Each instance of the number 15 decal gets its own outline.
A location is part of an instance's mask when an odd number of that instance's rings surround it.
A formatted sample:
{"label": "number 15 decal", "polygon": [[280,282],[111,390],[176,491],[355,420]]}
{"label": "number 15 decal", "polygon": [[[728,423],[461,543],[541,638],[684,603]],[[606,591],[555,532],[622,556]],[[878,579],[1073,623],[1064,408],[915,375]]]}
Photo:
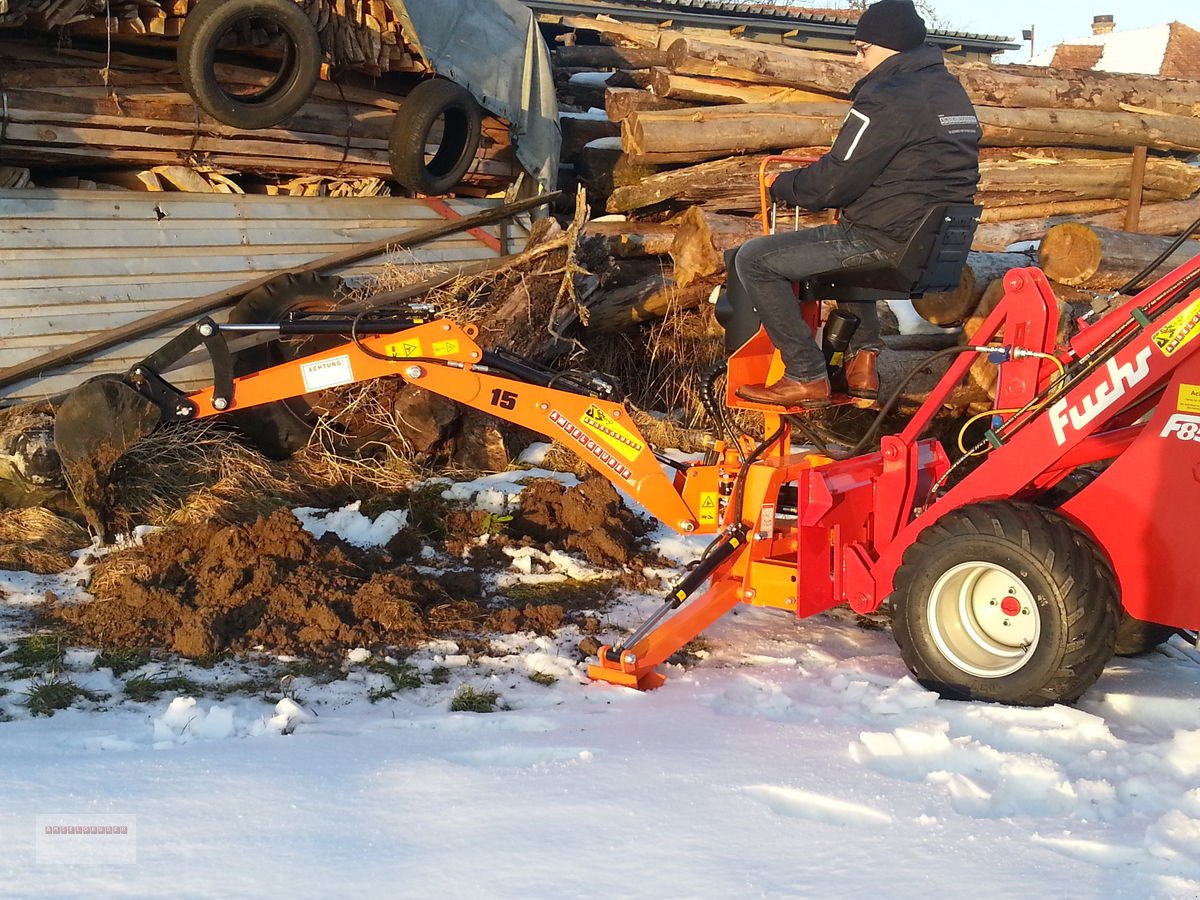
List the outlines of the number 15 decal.
{"label": "number 15 decal", "polygon": [[492,405],[505,410],[514,410],[519,396],[515,392],[503,390],[498,388],[492,391],[490,401]]}

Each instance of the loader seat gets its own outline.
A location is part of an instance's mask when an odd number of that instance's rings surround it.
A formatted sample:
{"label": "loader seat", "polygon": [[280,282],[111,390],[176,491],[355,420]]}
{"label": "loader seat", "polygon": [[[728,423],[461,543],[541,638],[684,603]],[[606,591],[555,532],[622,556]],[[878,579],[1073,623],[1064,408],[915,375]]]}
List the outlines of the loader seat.
{"label": "loader seat", "polygon": [[815,275],[801,283],[801,299],[865,301],[920,297],[924,294],[946,291],[958,287],[983,207],[975,205],[940,205],[931,208],[908,241],[896,262],[890,266],[873,265],[835,270]]}

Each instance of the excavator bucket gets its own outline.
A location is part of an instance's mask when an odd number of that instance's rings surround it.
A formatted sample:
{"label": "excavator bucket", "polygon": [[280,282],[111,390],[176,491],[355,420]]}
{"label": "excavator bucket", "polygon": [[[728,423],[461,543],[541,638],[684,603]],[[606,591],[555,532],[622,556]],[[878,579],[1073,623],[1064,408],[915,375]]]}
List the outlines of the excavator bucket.
{"label": "excavator bucket", "polygon": [[57,408],[54,427],[54,440],[68,488],[81,509],[94,536],[106,544],[111,539],[109,520],[111,511],[110,480],[116,463],[132,445],[155,430],[162,419],[161,408],[119,379],[103,379],[86,383],[72,390]]}

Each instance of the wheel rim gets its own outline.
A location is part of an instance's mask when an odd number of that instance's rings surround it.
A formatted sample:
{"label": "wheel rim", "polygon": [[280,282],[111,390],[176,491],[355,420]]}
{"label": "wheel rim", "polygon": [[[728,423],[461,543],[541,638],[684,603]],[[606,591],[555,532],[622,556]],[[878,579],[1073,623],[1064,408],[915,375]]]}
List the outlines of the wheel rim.
{"label": "wheel rim", "polygon": [[1004,567],[989,562],[973,561],[960,564],[945,572],[931,589],[927,611],[927,622],[933,641],[946,660],[962,671],[980,678],[1000,678],[1016,672],[1026,664],[1037,648],[1041,632],[1041,618],[1035,599],[1023,580]]}

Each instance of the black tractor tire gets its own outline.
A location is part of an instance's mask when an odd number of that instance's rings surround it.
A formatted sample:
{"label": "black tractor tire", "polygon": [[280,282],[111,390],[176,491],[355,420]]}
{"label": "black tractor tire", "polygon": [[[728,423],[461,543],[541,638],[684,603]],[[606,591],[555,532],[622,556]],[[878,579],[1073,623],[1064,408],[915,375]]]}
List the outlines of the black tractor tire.
{"label": "black tractor tire", "polygon": [[1177,633],[1179,629],[1175,627],[1139,620],[1122,609],[1118,621],[1115,654],[1122,657],[1137,656],[1151,651]]}
{"label": "black tractor tire", "polygon": [[[246,294],[230,312],[228,322],[237,324],[282,322],[293,311],[319,312],[333,309],[346,291],[341,278],[309,274],[302,275],[286,274]],[[229,412],[228,419],[253,446],[269,458],[283,461],[308,444],[320,416],[303,396]],[[310,354],[343,341],[342,337],[322,335],[282,339],[260,344],[235,353],[233,359],[234,376],[242,376]]]}
{"label": "black tractor tire", "polygon": [[994,701],[1023,707],[1075,702],[1097,679],[1114,653],[1119,607],[1115,578],[1105,556],[1090,538],[1062,516],[1030,504],[998,501],[967,506],[949,513],[923,531],[905,553],[896,575],[892,606],[893,632],[906,665],[922,684],[949,699]]}
{"label": "black tractor tire", "polygon": [[[205,0],[186,15],[177,50],[177,61],[185,90],[203,110],[222,123],[238,128],[259,129],[277,125],[295,114],[311,95],[319,76],[322,54],[319,34],[301,6],[291,0]],[[278,70],[267,86],[255,93],[233,94],[226,91],[217,79],[215,70],[219,46],[225,34],[238,23],[252,18],[267,20],[280,28],[283,53]]]}
{"label": "black tractor tire", "polygon": [[[456,83],[442,79],[432,79],[419,83],[405,99],[393,122],[389,142],[389,159],[393,176],[403,186],[413,192],[433,196],[446,193],[459,183],[472,164],[481,140],[482,110],[470,92]],[[427,158],[427,148],[439,122],[443,125],[441,139],[432,158]]]}

